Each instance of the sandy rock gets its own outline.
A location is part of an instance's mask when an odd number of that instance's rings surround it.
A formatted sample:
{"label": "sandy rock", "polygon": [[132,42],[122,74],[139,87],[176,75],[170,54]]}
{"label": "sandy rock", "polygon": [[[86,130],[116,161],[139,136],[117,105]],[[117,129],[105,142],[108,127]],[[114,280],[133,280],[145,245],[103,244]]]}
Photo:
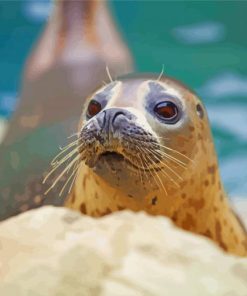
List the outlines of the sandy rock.
{"label": "sandy rock", "polygon": [[193,235],[178,229],[173,226],[170,221],[162,217],[150,217],[143,213],[136,214],[129,212],[122,212],[99,219],[95,219],[81,215],[64,208],[43,207],[20,215],[10,219],[0,224],[0,295],[7,296],[75,296],[79,295],[122,296],[156,295],[164,296],[177,295],[202,296],[207,295],[228,296],[247,295],[247,259],[226,255],[211,242],[205,238]]}

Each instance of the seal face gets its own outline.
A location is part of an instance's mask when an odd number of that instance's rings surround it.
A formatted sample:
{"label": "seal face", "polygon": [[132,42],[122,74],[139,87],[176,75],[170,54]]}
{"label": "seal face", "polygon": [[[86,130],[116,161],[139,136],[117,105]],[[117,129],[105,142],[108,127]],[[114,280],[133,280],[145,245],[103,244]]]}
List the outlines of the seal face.
{"label": "seal face", "polygon": [[[68,170],[78,161],[75,178],[75,184],[65,204],[68,207],[79,210],[83,213],[98,217],[118,210],[129,209],[136,211],[143,210],[153,215],[163,215],[169,217],[179,227],[208,237],[216,242],[225,250],[240,255],[247,255],[247,245],[246,232],[231,209],[221,182],[213,141],[205,108],[199,98],[191,91],[180,83],[167,77],[157,80],[153,75],[146,76],[124,77],[101,88],[89,97],[85,105],[79,125],[78,138],[71,147],[77,145],[78,154],[60,175]],[[76,153],[71,152],[64,160],[68,159]]]}
{"label": "seal face", "polygon": [[[181,152],[176,148],[177,144],[172,141],[174,134],[183,130],[188,133],[190,121],[186,113],[186,105],[183,100],[183,95],[170,86],[158,81],[136,79],[138,80],[116,81],[101,89],[93,96],[89,100],[82,116],[82,124],[80,132],[80,148],[81,159],[99,176],[113,186],[119,188],[128,195],[139,196],[160,187],[167,194],[166,186],[179,187],[177,180],[181,179],[180,174],[192,159]],[[160,174],[165,177],[166,181],[161,182]],[[142,186],[149,180],[149,186]],[[192,149],[194,141],[189,141]],[[134,97],[130,96],[130,88]]]}

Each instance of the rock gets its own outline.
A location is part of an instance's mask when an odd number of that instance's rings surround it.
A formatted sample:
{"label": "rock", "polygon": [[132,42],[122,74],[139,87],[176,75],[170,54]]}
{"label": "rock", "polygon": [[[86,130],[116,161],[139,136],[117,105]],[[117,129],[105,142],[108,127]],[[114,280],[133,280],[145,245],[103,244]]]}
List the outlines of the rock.
{"label": "rock", "polygon": [[37,210],[33,210],[0,223],[0,295],[7,296],[66,296],[93,295],[106,296],[177,295],[202,296],[206,295],[229,296],[247,295],[247,259],[239,258],[225,254],[212,242],[205,238],[188,233],[176,228],[169,220],[163,217],[151,217],[144,213],[119,212],[96,220],[64,208],[44,207]]}

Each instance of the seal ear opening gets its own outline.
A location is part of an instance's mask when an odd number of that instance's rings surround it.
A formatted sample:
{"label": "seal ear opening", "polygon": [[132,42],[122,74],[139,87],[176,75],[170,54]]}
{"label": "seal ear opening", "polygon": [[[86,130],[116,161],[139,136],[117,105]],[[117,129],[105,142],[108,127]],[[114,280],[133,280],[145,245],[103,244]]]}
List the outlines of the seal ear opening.
{"label": "seal ear opening", "polygon": [[198,116],[202,119],[204,116],[204,112],[203,108],[199,102],[196,106],[196,111]]}

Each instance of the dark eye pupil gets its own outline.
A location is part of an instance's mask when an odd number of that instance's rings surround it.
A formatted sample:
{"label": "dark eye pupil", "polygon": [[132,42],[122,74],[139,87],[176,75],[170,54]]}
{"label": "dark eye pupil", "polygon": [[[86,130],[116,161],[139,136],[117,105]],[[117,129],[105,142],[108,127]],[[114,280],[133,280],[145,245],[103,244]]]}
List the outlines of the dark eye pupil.
{"label": "dark eye pupil", "polygon": [[92,100],[89,104],[88,106],[87,115],[90,117],[94,116],[101,111],[102,107],[101,108],[101,104],[94,100]]}
{"label": "dark eye pupil", "polygon": [[178,112],[178,110],[175,104],[171,102],[167,101],[166,102],[162,102],[156,105],[154,109],[155,112],[161,117],[165,119],[172,119],[177,116]]}

